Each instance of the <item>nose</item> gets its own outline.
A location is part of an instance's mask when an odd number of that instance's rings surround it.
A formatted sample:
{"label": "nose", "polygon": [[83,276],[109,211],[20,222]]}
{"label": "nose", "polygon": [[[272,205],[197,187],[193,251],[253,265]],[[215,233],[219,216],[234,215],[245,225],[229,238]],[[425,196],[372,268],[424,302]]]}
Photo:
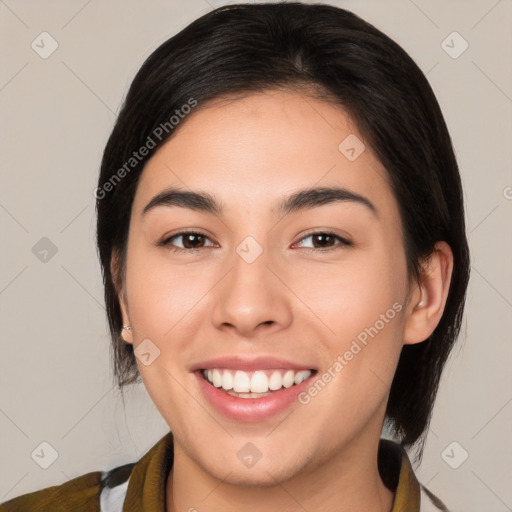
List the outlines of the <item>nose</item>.
{"label": "nose", "polygon": [[292,317],[290,300],[293,295],[286,285],[286,279],[272,262],[265,250],[253,261],[245,257],[242,251],[233,255],[231,269],[218,285],[213,312],[213,322],[217,328],[226,331],[231,330],[239,337],[252,338],[257,337],[260,333],[280,330],[286,328],[291,323]]}

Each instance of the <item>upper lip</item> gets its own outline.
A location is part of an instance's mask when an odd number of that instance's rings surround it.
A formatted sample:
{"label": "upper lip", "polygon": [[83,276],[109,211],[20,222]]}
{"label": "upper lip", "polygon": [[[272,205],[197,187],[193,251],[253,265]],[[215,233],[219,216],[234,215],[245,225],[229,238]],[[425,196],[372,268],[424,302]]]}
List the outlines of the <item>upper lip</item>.
{"label": "upper lip", "polygon": [[315,369],[310,365],[306,365],[270,356],[261,356],[254,358],[249,358],[238,356],[226,356],[200,361],[194,364],[190,368],[190,372],[207,369],[219,368],[246,371],[253,371],[263,369],[277,369],[286,368],[298,370],[308,370]]}

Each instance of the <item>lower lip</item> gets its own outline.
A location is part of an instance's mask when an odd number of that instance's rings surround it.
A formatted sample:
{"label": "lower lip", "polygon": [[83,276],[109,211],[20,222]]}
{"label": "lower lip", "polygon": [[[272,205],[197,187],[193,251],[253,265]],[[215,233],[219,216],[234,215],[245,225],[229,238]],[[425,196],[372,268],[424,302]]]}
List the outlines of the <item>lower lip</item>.
{"label": "lower lip", "polygon": [[220,413],[227,417],[238,421],[253,422],[261,421],[276,415],[290,407],[293,402],[297,400],[298,395],[306,389],[310,384],[312,378],[317,374],[315,372],[302,382],[296,385],[273,392],[271,395],[259,398],[241,398],[230,395],[224,391],[221,391],[206,380],[202,375],[202,371],[194,372],[199,382],[199,386],[207,399],[216,409]]}

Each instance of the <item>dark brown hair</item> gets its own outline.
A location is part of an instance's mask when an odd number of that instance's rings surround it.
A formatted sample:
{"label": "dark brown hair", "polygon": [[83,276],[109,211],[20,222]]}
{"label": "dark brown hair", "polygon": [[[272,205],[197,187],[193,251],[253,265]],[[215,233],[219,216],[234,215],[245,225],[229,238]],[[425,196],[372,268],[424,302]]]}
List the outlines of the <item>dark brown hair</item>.
{"label": "dark brown hair", "polygon": [[[199,18],[158,47],[145,61],[133,80],[103,154],[97,192],[97,241],[105,288],[105,297],[113,351],[113,373],[119,387],[137,381],[139,376],[132,344],[124,343],[121,337],[122,317],[116,291],[123,281],[130,214],[138,180],[148,159],[186,122],[181,108],[193,99],[200,106],[208,100],[231,94],[256,92],[278,87],[309,87],[346,110],[387,171],[401,216],[409,277],[420,279],[420,263],[431,254],[436,241],[445,240],[454,254],[454,270],[444,313],[432,335],[422,343],[404,346],[392,384],[385,419],[403,446],[420,445],[416,459],[420,458],[443,368],[460,330],[470,269],[468,244],[466,238],[462,186],[450,137],[440,108],[428,81],[415,63],[399,45],[373,26],[349,11],[328,5],[286,2],[270,4],[236,4],[218,8]],[[156,144],[134,164],[133,151],[150,146],[148,136]],[[110,266],[114,253],[119,254],[119,273],[113,277]],[[181,121],[174,127],[170,119],[178,114]]]}

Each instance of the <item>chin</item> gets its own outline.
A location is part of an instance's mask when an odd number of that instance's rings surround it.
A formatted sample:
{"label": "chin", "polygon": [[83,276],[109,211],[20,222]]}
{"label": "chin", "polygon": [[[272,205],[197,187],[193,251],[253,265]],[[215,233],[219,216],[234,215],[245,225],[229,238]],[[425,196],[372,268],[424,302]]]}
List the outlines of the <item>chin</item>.
{"label": "chin", "polygon": [[283,475],[281,473],[277,474],[267,469],[262,467],[258,469],[254,467],[249,469],[237,467],[232,469],[228,476],[224,475],[227,468],[217,468],[223,473],[215,476],[225,484],[227,484],[239,487],[245,487],[264,488],[276,486],[278,482],[281,482],[288,479],[294,475],[290,469],[289,474]]}

